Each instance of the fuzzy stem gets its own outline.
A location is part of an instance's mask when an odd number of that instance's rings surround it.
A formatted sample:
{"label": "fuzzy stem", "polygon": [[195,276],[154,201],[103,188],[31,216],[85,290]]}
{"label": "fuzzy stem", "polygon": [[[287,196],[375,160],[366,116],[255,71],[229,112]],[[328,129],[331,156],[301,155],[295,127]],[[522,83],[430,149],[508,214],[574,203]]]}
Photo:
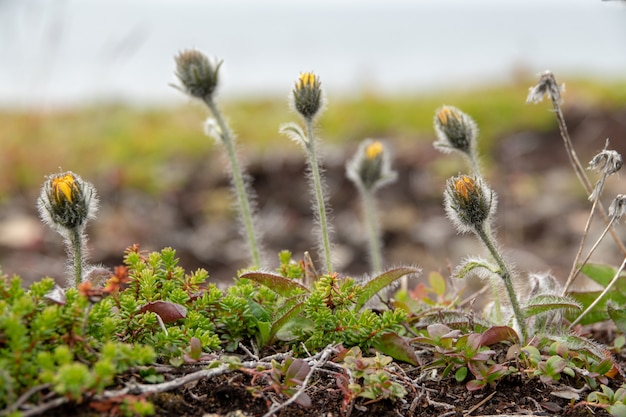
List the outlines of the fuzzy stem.
{"label": "fuzzy stem", "polygon": [[500,275],[504,282],[505,286],[516,320],[518,323],[521,333],[521,341],[523,344],[527,337],[527,333],[525,321],[513,286],[509,269],[499,252],[494,243],[491,236],[486,231],[483,225],[475,227],[475,231],[478,236],[483,242],[497,263],[500,269]]}
{"label": "fuzzy stem", "polygon": [[314,136],[312,119],[305,118],[308,140],[305,145],[308,151],[309,160],[313,181],[314,193],[317,205],[320,225],[320,235],[326,268],[328,274],[333,272],[331,253],[331,248],[326,210],[325,198],[324,198],[322,182],[316,152],[315,138]]}
{"label": "fuzzy stem", "polygon": [[476,153],[474,149],[472,149],[467,155],[468,158],[470,162],[472,172],[474,176],[478,177],[482,177],[480,167],[477,160]]}
{"label": "fuzzy stem", "polygon": [[249,246],[250,255],[255,268],[261,266],[261,255],[252,216],[252,210],[245,182],[235,148],[233,135],[226,123],[212,96],[206,96],[204,101],[212,113],[216,120],[221,131],[221,137],[231,164],[232,182],[237,197],[239,212],[243,222]]}
{"label": "fuzzy stem", "polygon": [[363,203],[365,222],[367,226],[369,242],[370,258],[372,271],[373,275],[382,271],[382,254],[381,243],[379,233],[379,227],[376,214],[376,201],[374,191],[360,187]]}
{"label": "fuzzy stem", "polygon": [[[576,153],[571,140],[560,105],[556,97],[551,97],[551,99],[559,126],[560,132],[571,163],[577,176],[589,196],[592,192],[593,188],[579,159]],[[611,235],[622,253],[626,256],[626,247],[616,232],[611,226],[610,231]],[[598,210],[605,224],[610,224],[610,220],[602,203],[598,201]]]}
{"label": "fuzzy stem", "polygon": [[73,258],[73,273],[74,285],[78,285],[82,282],[83,266],[83,234],[78,228],[74,228],[69,231],[69,242],[68,251]]}
{"label": "fuzzy stem", "polygon": [[571,329],[582,320],[582,318],[588,314],[600,301],[610,290],[618,279],[626,266],[626,256],[621,265],[610,282],[598,297],[577,317],[575,321],[571,323],[570,328]]}

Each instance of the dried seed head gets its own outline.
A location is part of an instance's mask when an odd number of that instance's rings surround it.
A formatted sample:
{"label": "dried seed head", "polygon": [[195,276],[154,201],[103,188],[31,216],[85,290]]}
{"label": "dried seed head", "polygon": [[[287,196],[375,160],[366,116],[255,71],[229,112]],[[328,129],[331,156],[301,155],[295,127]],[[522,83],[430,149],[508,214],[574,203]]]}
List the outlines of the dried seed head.
{"label": "dried seed head", "polygon": [[565,84],[559,86],[552,72],[546,71],[541,75],[537,84],[529,89],[529,93],[526,102],[529,103],[540,103],[546,95],[554,102],[558,103],[562,102],[561,93],[565,91]]}
{"label": "dried seed head", "polygon": [[95,217],[98,201],[95,189],[90,183],[84,181],[77,175],[69,171],[67,172],[48,176],[42,188],[38,203],[39,212],[43,221],[62,233],[67,230],[83,229],[87,221]]}
{"label": "dried seed head", "polygon": [[191,96],[201,99],[205,99],[212,96],[218,84],[218,72],[222,62],[213,63],[208,57],[199,51],[194,49],[188,49],[181,52],[175,57],[176,67],[176,74],[182,85],[182,90]]}
{"label": "dried seed head", "polygon": [[609,207],[609,216],[615,219],[614,221],[618,222],[621,218],[626,212],[626,195],[619,194],[615,198]]}
{"label": "dried seed head", "polygon": [[393,181],[397,178],[397,173],[391,169],[391,160],[389,151],[386,150],[384,145],[381,141],[375,140],[365,140],[360,145],[355,155],[346,165],[346,171],[347,177],[355,183],[357,187],[361,187],[366,190],[375,190]]}
{"label": "dried seed head", "polygon": [[442,106],[436,112],[434,120],[434,125],[438,140],[433,145],[441,151],[447,153],[453,150],[457,150],[469,155],[473,152],[478,132],[477,126],[472,118],[455,107],[451,106]]}
{"label": "dried seed head", "polygon": [[321,83],[316,75],[311,72],[300,73],[299,79],[296,82],[295,87],[293,90],[294,108],[306,119],[311,120],[320,110],[322,106],[322,96]]}
{"label": "dried seed head", "polygon": [[609,141],[607,138],[605,148],[601,151],[590,161],[588,169],[594,170],[599,173],[601,173],[601,178],[596,183],[592,192],[589,197],[590,202],[600,197],[603,190],[606,178],[620,170],[623,164],[622,157],[619,153],[613,150],[608,150]]}
{"label": "dried seed head", "polygon": [[494,193],[484,182],[481,178],[476,178],[465,175],[450,178],[447,182],[444,198],[445,209],[448,216],[454,224],[460,233],[465,233],[475,231],[490,221],[495,212],[496,204],[496,198]]}
{"label": "dried seed head", "polygon": [[612,175],[620,170],[623,164],[622,156],[616,151],[607,149],[608,145],[608,138],[605,148],[601,151],[590,161],[588,169],[594,170],[599,173],[601,173],[606,176]]}

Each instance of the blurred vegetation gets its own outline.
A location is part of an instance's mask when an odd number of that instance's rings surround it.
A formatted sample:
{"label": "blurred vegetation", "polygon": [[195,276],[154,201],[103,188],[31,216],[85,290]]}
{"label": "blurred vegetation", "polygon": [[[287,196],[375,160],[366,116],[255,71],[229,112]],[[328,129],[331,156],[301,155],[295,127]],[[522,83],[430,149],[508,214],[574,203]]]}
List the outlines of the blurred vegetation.
{"label": "blurred vegetation", "polygon": [[[202,125],[208,114],[202,106],[190,100],[189,104],[174,108],[135,108],[117,104],[104,104],[68,110],[50,111],[0,110],[0,135],[3,150],[0,154],[0,201],[39,187],[45,175],[60,170],[72,170],[97,183],[99,178],[115,179],[118,185],[158,194],[171,188],[177,182],[171,168],[177,164],[199,163],[215,150],[214,141],[204,135]],[[434,136],[432,125],[435,109],[443,104],[455,105],[471,115],[481,127],[480,140],[482,148],[488,148],[504,133],[528,129],[543,130],[557,129],[555,119],[546,105],[525,105],[528,87],[535,83],[536,79],[524,79],[508,85],[483,87],[476,89],[390,97],[366,92],[350,97],[334,97],[329,91],[328,107],[333,110],[323,114],[320,120],[320,130],[324,140],[335,144],[354,143],[366,137],[392,137],[401,140],[432,140]],[[248,99],[229,101],[227,97],[219,97],[224,111],[246,154],[277,152],[276,143],[285,151],[296,147],[278,134],[278,125],[295,119],[284,98]],[[605,81],[565,80],[569,87],[564,97],[566,106],[581,104],[588,106],[612,108],[626,105],[626,81]]]}

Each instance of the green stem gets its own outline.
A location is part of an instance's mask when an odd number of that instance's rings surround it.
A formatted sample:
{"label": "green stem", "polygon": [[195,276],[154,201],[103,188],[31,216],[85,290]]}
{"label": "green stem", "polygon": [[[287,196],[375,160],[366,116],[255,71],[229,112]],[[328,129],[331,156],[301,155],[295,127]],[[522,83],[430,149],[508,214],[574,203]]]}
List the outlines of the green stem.
{"label": "green stem", "polygon": [[382,271],[382,252],[377,218],[376,215],[376,203],[375,196],[373,191],[362,188],[361,193],[363,202],[365,222],[367,226],[369,242],[370,258],[372,271],[373,275]]}
{"label": "green stem", "polygon": [[514,287],[513,286],[509,269],[492,240],[491,236],[486,231],[482,225],[475,228],[476,233],[483,242],[497,263],[500,269],[500,275],[504,282],[507,293],[517,322],[521,333],[521,341],[523,344],[527,337],[527,331],[524,316],[521,310]]}
{"label": "green stem", "polygon": [[221,138],[231,165],[232,181],[237,199],[239,211],[244,225],[249,247],[250,253],[254,267],[261,267],[261,255],[252,216],[252,210],[247,189],[234,145],[234,140],[232,134],[215,102],[211,96],[207,96],[204,101],[209,108],[217,122],[220,129]]}
{"label": "green stem", "polygon": [[83,257],[82,253],[83,249],[83,245],[82,232],[77,229],[79,228],[74,228],[70,230],[70,234],[69,238],[70,242],[70,248],[67,249],[72,253],[73,257],[73,270],[75,285],[79,285],[82,281],[83,267]]}
{"label": "green stem", "polygon": [[313,129],[313,124],[311,118],[305,118],[308,140],[306,144],[309,155],[309,163],[312,175],[314,192],[317,205],[320,225],[320,236],[324,254],[324,259],[328,275],[333,272],[331,253],[331,247],[329,233],[329,228],[326,211],[326,207],[321,177],[316,152],[315,139]]}

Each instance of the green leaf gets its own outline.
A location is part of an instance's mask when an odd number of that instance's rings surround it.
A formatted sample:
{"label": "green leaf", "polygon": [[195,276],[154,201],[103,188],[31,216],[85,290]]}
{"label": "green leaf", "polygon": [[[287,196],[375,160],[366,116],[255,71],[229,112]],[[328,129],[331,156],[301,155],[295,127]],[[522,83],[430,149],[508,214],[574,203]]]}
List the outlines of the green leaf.
{"label": "green leaf", "polygon": [[626,417],[626,405],[623,403],[619,403],[619,402],[615,404],[608,407],[607,410],[612,416],[617,417]]}
{"label": "green leaf", "polygon": [[591,263],[587,263],[582,267],[581,272],[603,287],[606,287],[614,276],[617,271],[613,266],[603,264]]}
{"label": "green leaf", "polygon": [[[617,271],[615,267],[602,264],[587,264],[580,270],[594,281],[606,288],[606,287],[614,277]],[[612,291],[616,294],[621,295],[620,300],[620,304],[626,304],[626,272],[623,270],[613,287],[617,291]]]}
{"label": "green leaf", "polygon": [[525,317],[530,317],[539,314],[555,310],[566,310],[569,312],[581,312],[581,307],[580,303],[574,300],[569,297],[556,295],[542,294],[531,298],[522,309]]}
{"label": "green leaf", "polygon": [[444,277],[439,273],[434,271],[429,274],[428,280],[431,287],[433,291],[437,296],[442,297],[445,295],[446,289],[446,283]]}
{"label": "green leaf", "polygon": [[457,382],[461,382],[464,381],[467,376],[468,372],[468,368],[464,366],[460,368],[455,372],[455,379]]}
{"label": "green leaf", "polygon": [[421,271],[417,268],[411,267],[400,267],[386,271],[369,281],[363,286],[363,290],[358,299],[355,308],[356,311],[360,310],[367,301],[372,298],[375,294],[395,281],[406,275],[419,273]]}
{"label": "green leaf", "polygon": [[390,332],[382,335],[374,345],[374,348],[378,350],[382,353],[400,361],[406,362],[415,366],[419,366],[420,364],[414,350],[404,338],[395,333]]}
{"label": "green leaf", "polygon": [[304,302],[300,302],[293,307],[289,310],[272,324],[270,332],[268,338],[267,342],[273,342],[273,340],[277,334],[285,325],[291,321],[294,321],[304,306]]}
{"label": "green leaf", "polygon": [[609,303],[607,306],[607,311],[608,315],[622,333],[626,333],[626,311],[625,307],[616,308],[613,304]]}
{"label": "green leaf", "polygon": [[275,333],[275,336],[271,338],[275,338],[281,341],[291,341],[295,340],[299,338],[299,334],[305,332],[312,332],[315,328],[314,323],[310,320],[300,316],[296,315],[296,316],[286,321],[283,325],[279,327]]}
{"label": "green leaf", "polygon": [[282,276],[270,273],[259,272],[254,272],[243,273],[240,278],[248,279],[259,283],[269,288],[277,293],[286,297],[293,296],[295,292],[301,291],[306,293],[310,292],[305,286],[291,279],[283,277]]}
{"label": "green leaf", "polygon": [[[620,292],[616,291],[608,291],[598,303],[590,312],[586,314],[580,322],[581,325],[585,325],[605,321],[610,319],[607,309],[607,303],[610,301],[616,305],[624,305],[626,300]],[[589,292],[573,292],[568,295],[580,303],[584,309],[593,303],[600,295],[602,291],[593,291]],[[576,318],[577,314],[568,314],[567,317],[572,320]]]}
{"label": "green leaf", "polygon": [[269,322],[257,320],[256,325],[259,331],[259,333],[257,337],[257,341],[260,347],[264,347],[270,339],[271,335],[271,323]]}
{"label": "green leaf", "polygon": [[483,260],[470,259],[461,264],[456,270],[454,274],[455,277],[463,279],[471,272],[478,268],[486,270],[494,274],[499,274],[500,270],[497,266]]}

